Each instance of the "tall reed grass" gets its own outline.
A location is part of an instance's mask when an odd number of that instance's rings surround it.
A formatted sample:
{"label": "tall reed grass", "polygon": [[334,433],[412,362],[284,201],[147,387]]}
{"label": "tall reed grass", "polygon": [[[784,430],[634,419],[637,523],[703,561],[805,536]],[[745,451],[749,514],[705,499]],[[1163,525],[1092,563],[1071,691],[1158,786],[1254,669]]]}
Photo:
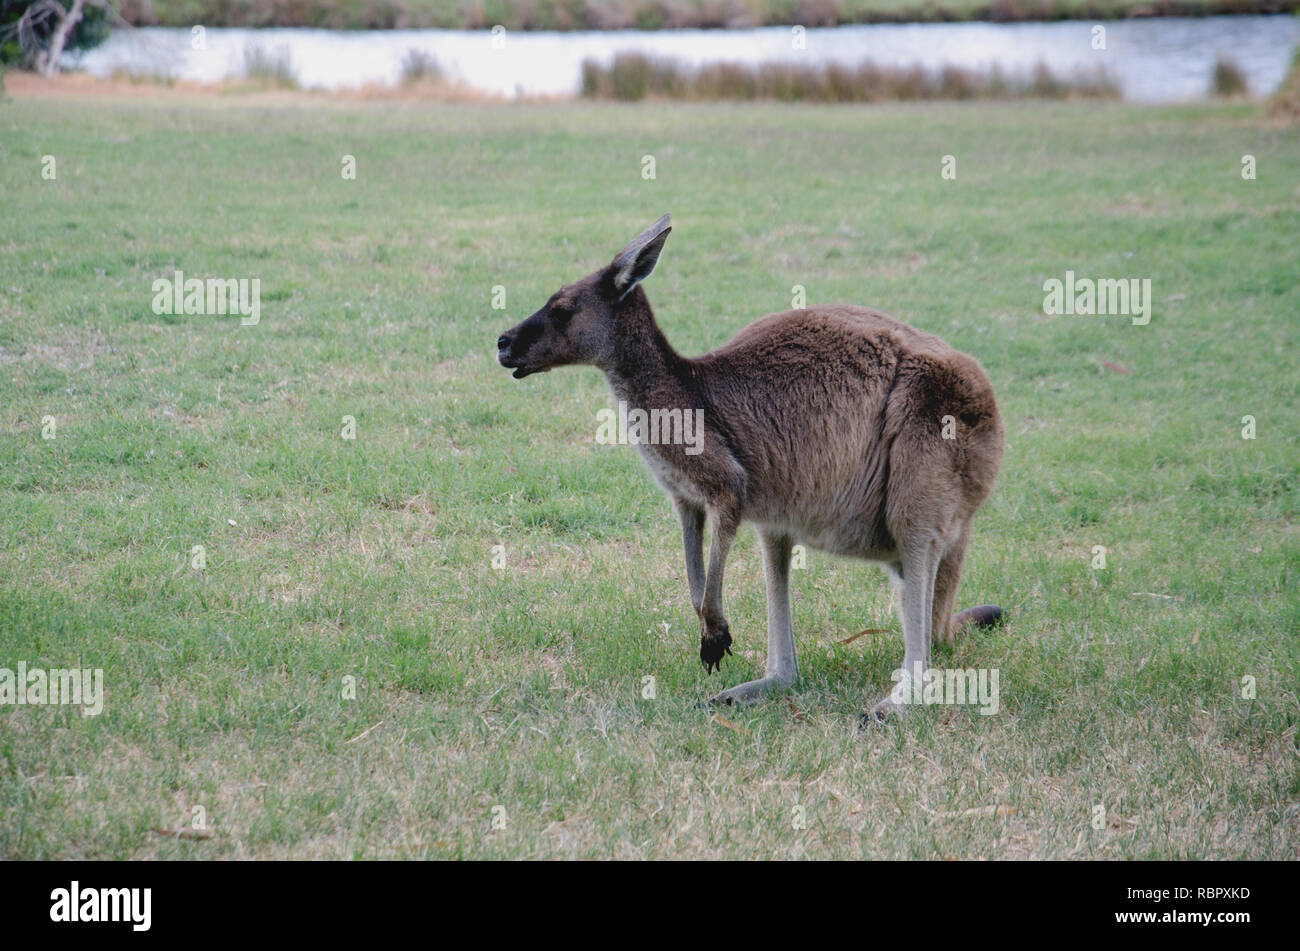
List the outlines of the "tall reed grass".
{"label": "tall reed grass", "polygon": [[1216,96],[1225,97],[1248,95],[1249,90],[1245,74],[1233,60],[1221,54],[1216,60],[1211,77],[1211,93]]}
{"label": "tall reed grass", "polygon": [[1296,49],[1290,70],[1277,91],[1269,98],[1266,108],[1267,115],[1271,118],[1293,123],[1300,122],[1300,49]]}
{"label": "tall reed grass", "polygon": [[284,47],[270,48],[254,42],[246,45],[243,55],[245,76],[251,82],[281,89],[295,89],[299,86],[289,50]]}
{"label": "tall reed grass", "polygon": [[857,102],[1042,98],[1117,98],[1119,88],[1101,69],[1066,77],[1057,75],[1041,62],[1029,75],[1009,75],[998,68],[975,70],[952,67],[930,70],[917,66],[898,68],[864,62],[856,66],[770,62],[755,65],[721,62],[695,67],[673,59],[637,53],[621,53],[608,64],[589,58],[582,65],[582,95],[587,98],[632,101],[647,99],[730,100],[770,100],[796,102]]}

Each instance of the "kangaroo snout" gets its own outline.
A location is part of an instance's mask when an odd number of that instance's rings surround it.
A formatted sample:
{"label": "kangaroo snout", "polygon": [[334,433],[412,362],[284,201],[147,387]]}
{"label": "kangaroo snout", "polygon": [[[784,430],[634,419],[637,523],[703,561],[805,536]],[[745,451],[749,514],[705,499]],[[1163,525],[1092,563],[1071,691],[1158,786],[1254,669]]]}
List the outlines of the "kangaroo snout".
{"label": "kangaroo snout", "polygon": [[529,346],[532,341],[519,331],[526,325],[521,325],[499,336],[497,343],[498,351],[497,358],[500,365],[513,371],[512,376],[517,380],[546,368],[531,366],[528,357]]}
{"label": "kangaroo snout", "polygon": [[498,352],[497,357],[499,365],[516,371],[511,375],[518,379],[527,374],[522,371],[522,362],[519,357],[511,352],[512,347],[515,339],[511,332],[507,332],[499,337],[497,343]]}

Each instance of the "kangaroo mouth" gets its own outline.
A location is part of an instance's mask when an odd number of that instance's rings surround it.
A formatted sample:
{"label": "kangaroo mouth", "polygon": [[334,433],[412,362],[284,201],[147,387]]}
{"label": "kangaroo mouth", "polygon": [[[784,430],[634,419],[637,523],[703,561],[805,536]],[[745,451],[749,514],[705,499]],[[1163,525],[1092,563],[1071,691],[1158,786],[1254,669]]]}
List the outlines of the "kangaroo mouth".
{"label": "kangaroo mouth", "polygon": [[517,358],[511,357],[504,352],[498,353],[498,361],[503,367],[513,370],[512,377],[516,379],[521,379],[535,373],[544,372],[549,368],[529,366]]}

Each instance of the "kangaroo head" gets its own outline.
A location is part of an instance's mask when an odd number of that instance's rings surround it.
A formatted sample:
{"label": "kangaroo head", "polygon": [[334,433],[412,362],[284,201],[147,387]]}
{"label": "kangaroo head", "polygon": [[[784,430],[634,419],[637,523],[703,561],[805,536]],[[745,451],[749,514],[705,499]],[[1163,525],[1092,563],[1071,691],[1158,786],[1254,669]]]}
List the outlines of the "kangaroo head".
{"label": "kangaroo head", "polygon": [[616,347],[619,314],[625,300],[653,270],[671,228],[669,215],[665,215],[634,239],[605,267],[576,282],[562,287],[535,313],[500,336],[497,342],[499,364],[513,370],[516,379],[565,364],[586,364],[604,367],[612,362]]}

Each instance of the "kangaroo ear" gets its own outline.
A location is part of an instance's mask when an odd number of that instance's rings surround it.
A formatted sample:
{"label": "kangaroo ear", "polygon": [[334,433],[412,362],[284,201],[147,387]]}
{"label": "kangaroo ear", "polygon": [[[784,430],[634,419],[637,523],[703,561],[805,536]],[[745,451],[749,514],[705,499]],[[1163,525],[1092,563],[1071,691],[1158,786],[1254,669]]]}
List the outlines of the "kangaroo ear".
{"label": "kangaroo ear", "polygon": [[654,269],[671,228],[669,215],[665,214],[656,223],[632,240],[614,259],[610,267],[614,288],[620,301],[639,283],[649,276]]}

